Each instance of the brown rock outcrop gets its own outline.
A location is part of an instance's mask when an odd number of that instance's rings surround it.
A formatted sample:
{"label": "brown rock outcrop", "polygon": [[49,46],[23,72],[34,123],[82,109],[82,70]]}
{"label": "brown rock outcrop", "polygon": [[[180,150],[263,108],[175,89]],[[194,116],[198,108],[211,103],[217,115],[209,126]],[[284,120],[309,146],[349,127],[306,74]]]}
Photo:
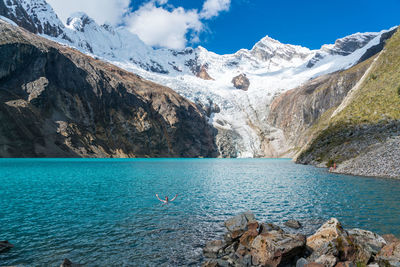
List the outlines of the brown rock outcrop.
{"label": "brown rock outcrop", "polygon": [[[209,259],[202,266],[266,266],[271,267],[285,266],[308,267],[344,267],[369,266],[397,266],[400,261],[400,242],[393,238],[393,243],[386,245],[386,241],[380,236],[369,231],[359,229],[345,230],[337,219],[332,218],[320,227],[316,233],[307,238],[303,235],[286,233],[276,225],[256,222],[252,214],[248,212],[234,217],[225,223],[229,232],[224,240],[210,241],[204,249],[204,256]],[[237,237],[232,239],[232,234]],[[250,217],[251,221],[245,219]]]}
{"label": "brown rock outcrop", "polygon": [[96,60],[77,51],[47,40],[21,29],[0,21],[0,157],[212,157],[216,156],[213,128],[207,123],[205,113],[193,103],[182,97],[169,88],[150,82],[110,64]]}
{"label": "brown rock outcrop", "polygon": [[215,80],[208,74],[207,69],[208,68],[204,65],[203,64],[200,68],[200,69],[196,74],[197,77],[202,79],[205,80]]}

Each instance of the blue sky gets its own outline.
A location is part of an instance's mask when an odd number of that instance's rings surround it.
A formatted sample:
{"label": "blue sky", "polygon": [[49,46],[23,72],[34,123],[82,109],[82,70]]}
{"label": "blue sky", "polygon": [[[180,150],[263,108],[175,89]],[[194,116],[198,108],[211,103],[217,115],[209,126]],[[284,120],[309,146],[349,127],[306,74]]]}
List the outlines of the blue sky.
{"label": "blue sky", "polygon": [[[301,45],[315,50],[324,44],[333,43],[336,39],[356,32],[379,31],[400,24],[400,0],[382,0],[378,1],[366,0],[338,0],[334,1],[300,0],[271,1],[267,0],[91,0],[97,3],[86,10],[82,0],[69,1],[61,0],[47,0],[54,6],[61,5],[56,9],[57,13],[70,12],[70,10],[85,11],[100,23],[102,19],[113,22],[119,25],[124,25],[137,34],[147,43],[156,47],[165,46],[172,48],[181,48],[187,45],[192,46],[200,45],[214,52],[222,54],[235,52],[242,48],[250,48],[258,41],[267,35],[284,43]],[[216,13],[205,15],[205,2],[210,2]],[[101,10],[105,10],[109,12],[102,14]],[[84,0],[89,4],[90,0]],[[112,2],[114,7],[109,6]]]}

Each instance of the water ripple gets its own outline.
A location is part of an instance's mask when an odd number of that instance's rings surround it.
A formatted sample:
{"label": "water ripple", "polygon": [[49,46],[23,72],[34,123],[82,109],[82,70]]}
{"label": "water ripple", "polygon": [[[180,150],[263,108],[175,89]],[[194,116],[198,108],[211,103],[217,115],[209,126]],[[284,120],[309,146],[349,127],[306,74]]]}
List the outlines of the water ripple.
{"label": "water ripple", "polygon": [[[400,181],[329,174],[324,170],[306,166],[298,166],[287,160],[238,160],[216,159],[193,160],[187,159],[131,160],[0,160],[0,239],[10,240],[15,246],[11,251],[0,255],[0,265],[41,266],[58,266],[65,257],[90,266],[198,266],[202,258],[202,248],[207,241],[220,238],[224,232],[223,221],[238,212],[252,210],[259,220],[282,224],[286,220],[294,218],[300,220],[305,226],[300,232],[309,234],[330,217],[337,217],[348,227],[361,227],[381,233],[391,233],[400,234]],[[164,207],[154,197],[155,193],[172,196],[179,192],[178,200]]]}

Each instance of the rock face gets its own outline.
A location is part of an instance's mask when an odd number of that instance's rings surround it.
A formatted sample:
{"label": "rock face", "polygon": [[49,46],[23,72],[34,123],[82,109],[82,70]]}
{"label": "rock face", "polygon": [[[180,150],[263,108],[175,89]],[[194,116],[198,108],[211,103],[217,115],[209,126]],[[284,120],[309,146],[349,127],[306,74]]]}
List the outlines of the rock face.
{"label": "rock face", "polygon": [[345,230],[337,219],[333,218],[328,221],[319,228],[316,233],[306,239],[303,235],[286,233],[277,226],[272,224],[258,223],[251,214],[251,221],[247,219],[250,213],[237,215],[225,223],[229,233],[225,235],[225,240],[210,241],[204,249],[204,256],[209,259],[202,265],[207,267],[214,266],[284,266],[309,267],[345,267],[368,266],[398,266],[400,253],[400,243],[398,239],[391,237],[392,243],[388,244],[382,237],[369,231],[359,229]]}
{"label": "rock face", "polygon": [[268,118],[269,122],[274,126],[283,130],[286,139],[285,141],[290,144],[292,148],[300,148],[306,145],[313,136],[310,130],[316,124],[323,114],[339,106],[352,88],[358,83],[372,63],[372,59],[345,71],[326,75],[316,78],[295,89],[286,92],[274,99],[270,107],[270,112]]}
{"label": "rock face", "polygon": [[400,81],[400,74],[398,66],[400,59],[400,32],[396,31],[388,41],[384,49],[374,61],[362,80],[351,91],[337,108],[331,112],[323,114],[320,118],[325,118],[325,122],[320,121],[316,125],[314,135],[295,160],[299,163],[323,166],[330,161],[336,162],[338,166],[336,172],[368,176],[376,176],[396,178],[400,178],[400,167],[398,163],[400,158],[400,153],[398,148],[400,141],[398,137],[400,133],[400,98],[398,92],[398,85]]}
{"label": "rock face", "polygon": [[202,65],[199,71],[197,72],[196,76],[204,80],[215,80],[208,74],[207,69],[205,65]]}
{"label": "rock face", "polygon": [[246,74],[240,74],[232,79],[232,82],[235,88],[245,91],[248,91],[250,85],[250,81],[247,77]]}
{"label": "rock face", "polygon": [[0,21],[0,121],[1,157],[201,157],[216,157],[213,128],[207,123],[205,113],[195,105],[168,88],[147,81],[138,76],[120,69],[112,65],[95,60],[77,51],[57,44]]}
{"label": "rock face", "polygon": [[[360,59],[360,63],[347,70],[318,77],[295,89],[286,92],[275,98],[271,105],[268,120],[272,125],[283,131],[284,137],[283,141],[289,144],[289,155],[295,158],[296,162],[302,164],[311,164],[320,167],[326,167],[333,162],[337,164],[336,172],[356,175],[400,178],[400,153],[398,148],[400,144],[400,100],[398,92],[398,85],[400,81],[400,74],[397,66],[400,61],[400,33],[394,29],[382,35],[379,44],[370,48]],[[365,36],[364,40],[349,42],[344,48],[339,41],[336,45],[341,53],[349,53],[363,43],[368,41],[370,37]]]}

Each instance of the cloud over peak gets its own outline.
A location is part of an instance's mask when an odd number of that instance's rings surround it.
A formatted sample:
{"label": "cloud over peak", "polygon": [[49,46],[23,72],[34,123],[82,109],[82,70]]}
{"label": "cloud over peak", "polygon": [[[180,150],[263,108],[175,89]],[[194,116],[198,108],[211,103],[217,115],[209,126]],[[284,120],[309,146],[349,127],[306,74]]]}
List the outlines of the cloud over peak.
{"label": "cloud over peak", "polygon": [[116,25],[121,22],[124,15],[129,10],[130,0],[67,0],[69,1],[61,0],[46,0],[53,8],[62,21],[65,23],[68,17],[72,14],[76,12],[84,12],[94,19],[97,23],[102,24],[106,22]]}
{"label": "cloud over peak", "polygon": [[[157,6],[154,2],[148,2],[126,18],[126,23],[130,31],[136,34],[146,43],[152,46],[165,47],[173,49],[180,49],[184,48],[187,42],[187,34],[191,31],[195,37],[203,28],[203,25],[196,10],[186,10],[182,7],[174,8],[170,10],[161,6]],[[159,1],[158,2],[164,3],[167,1]]]}
{"label": "cloud over peak", "polygon": [[206,0],[203,5],[203,8],[200,14],[202,18],[207,19],[209,19],[218,16],[220,12],[229,10],[231,2],[231,0]]}
{"label": "cloud over peak", "polygon": [[168,0],[143,0],[141,5],[132,13],[131,4],[136,4],[138,1],[126,0],[47,0],[64,23],[73,12],[81,11],[87,14],[100,24],[107,22],[113,25],[125,25],[133,33],[137,34],[146,44],[157,47],[164,47],[174,49],[181,49],[185,47],[188,42],[194,43],[199,42],[199,34],[207,27],[203,24],[208,20],[216,17],[222,12],[230,9],[231,0],[205,0],[201,10],[191,9],[186,9],[182,7],[175,7],[168,4]]}

